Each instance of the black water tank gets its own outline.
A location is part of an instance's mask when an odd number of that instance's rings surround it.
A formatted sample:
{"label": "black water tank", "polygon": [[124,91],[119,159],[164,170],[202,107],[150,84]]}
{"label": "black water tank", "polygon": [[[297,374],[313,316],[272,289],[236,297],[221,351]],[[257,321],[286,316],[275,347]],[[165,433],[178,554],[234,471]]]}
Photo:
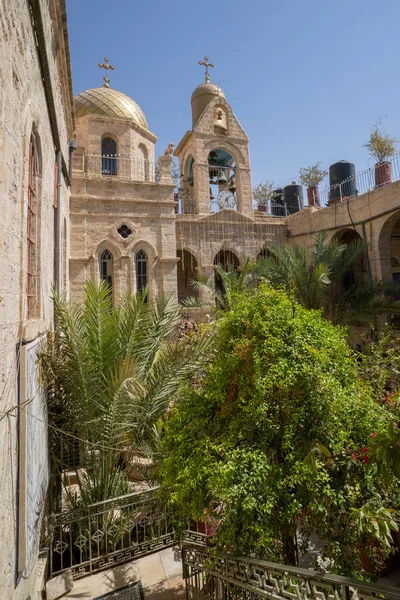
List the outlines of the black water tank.
{"label": "black water tank", "polygon": [[271,214],[275,216],[286,216],[286,212],[285,207],[283,196],[283,188],[278,188],[272,192],[271,201]]}
{"label": "black water tank", "polygon": [[304,208],[303,194],[303,190],[302,185],[292,184],[284,187],[283,191],[283,195],[284,203],[286,207],[288,214],[293,214],[300,211]]}
{"label": "black water tank", "polygon": [[330,183],[329,200],[334,202],[347,197],[357,195],[355,175],[355,165],[349,161],[341,160],[330,166],[329,171],[329,181]]}

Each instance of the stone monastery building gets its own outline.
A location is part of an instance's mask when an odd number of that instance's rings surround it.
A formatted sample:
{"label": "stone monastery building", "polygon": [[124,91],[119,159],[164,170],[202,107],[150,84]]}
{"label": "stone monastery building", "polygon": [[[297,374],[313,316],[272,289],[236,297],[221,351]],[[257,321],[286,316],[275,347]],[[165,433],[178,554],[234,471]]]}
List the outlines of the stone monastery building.
{"label": "stone monastery building", "polygon": [[[150,130],[144,113],[134,100],[110,86],[107,76],[103,87],[84,91],[73,98],[65,0],[6,0],[0,1],[0,239],[0,599],[37,600],[43,587],[46,559],[39,556],[40,537],[49,478],[45,395],[37,375],[37,351],[47,331],[53,328],[52,290],[66,298],[82,299],[85,281],[105,279],[110,285],[115,303],[125,290],[140,291],[147,286],[151,297],[162,293],[182,299],[195,294],[190,281],[197,275],[212,276],[214,264],[239,266],[263,253],[271,241],[310,247],[315,232],[322,230],[342,240],[365,239],[369,250],[353,269],[353,280],[382,279],[389,282],[400,278],[400,170],[398,157],[393,157],[393,179],[377,182],[368,171],[354,176],[352,192],[348,193],[340,180],[328,191],[323,203],[302,207],[300,186],[290,185],[288,203],[278,190],[269,211],[253,209],[249,141],[222,89],[210,81],[208,59],[201,63],[206,67],[206,79],[191,95],[192,121],[176,147],[171,143],[159,157],[155,152],[156,135]],[[173,155],[179,162],[178,181],[173,181]],[[105,58],[107,73],[112,66]]]}
{"label": "stone monastery building", "polygon": [[154,168],[156,137],[149,129],[144,113],[133,100],[121,92],[110,88],[107,80],[104,87],[84,91],[75,97],[76,138],[78,147],[73,153],[70,213],[71,232],[70,271],[70,293],[73,298],[81,297],[85,280],[92,278],[105,278],[112,287],[115,298],[127,289],[139,291],[148,286],[150,296],[161,293],[177,295],[180,300],[195,293],[190,282],[198,274],[210,276],[216,263],[242,265],[247,257],[256,258],[270,241],[286,241],[285,218],[272,218],[264,212],[253,211],[248,139],[220,87],[211,83],[207,73],[206,81],[195,89],[192,95],[192,129],[186,132],[176,148],[175,155],[180,162],[179,201],[171,175],[173,144],[169,146]]}

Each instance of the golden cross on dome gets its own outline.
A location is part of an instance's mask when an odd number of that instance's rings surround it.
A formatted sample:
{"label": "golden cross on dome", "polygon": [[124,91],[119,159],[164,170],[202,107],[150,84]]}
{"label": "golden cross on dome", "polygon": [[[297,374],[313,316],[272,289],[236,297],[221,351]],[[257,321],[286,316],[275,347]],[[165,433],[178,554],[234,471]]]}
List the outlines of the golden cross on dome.
{"label": "golden cross on dome", "polygon": [[210,63],[208,62],[208,58],[206,55],[204,58],[204,63],[203,61],[199,61],[199,65],[204,66],[206,67],[205,78],[205,82],[208,83],[210,82],[210,78],[209,76],[208,69],[209,67],[213,68],[215,66],[214,63]]}
{"label": "golden cross on dome", "polygon": [[[99,67],[102,68],[106,69],[106,74],[108,74],[108,70],[110,69],[113,70],[116,68],[112,65],[109,65],[109,59],[107,56],[105,59],[104,57],[105,64],[101,63],[98,64]],[[105,77],[103,77],[104,82],[103,87],[108,88],[109,88],[109,86],[110,80],[109,80],[106,75]]]}

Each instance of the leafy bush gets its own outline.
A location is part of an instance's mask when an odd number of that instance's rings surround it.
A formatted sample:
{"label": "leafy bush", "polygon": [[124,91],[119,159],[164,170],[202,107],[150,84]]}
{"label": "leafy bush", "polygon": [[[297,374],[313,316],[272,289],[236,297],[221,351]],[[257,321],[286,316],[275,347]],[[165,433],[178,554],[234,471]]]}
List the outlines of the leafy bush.
{"label": "leafy bush", "polygon": [[[334,569],[342,574],[360,575],[361,569],[357,545],[359,530],[354,524],[354,509],[359,509],[380,495],[374,483],[374,470],[366,471],[362,462],[352,460],[347,448],[360,448],[373,432],[384,431],[389,418],[387,412],[372,399],[369,389],[358,377],[356,358],[346,342],[345,331],[323,319],[319,312],[305,309],[287,297],[285,293],[262,284],[255,295],[241,293],[230,311],[218,322],[217,353],[207,377],[197,389],[187,388],[171,412],[165,427],[163,447],[166,455],[159,469],[165,491],[170,495],[170,503],[178,512],[182,521],[197,520],[210,522],[215,530],[215,542],[218,547],[240,554],[254,555],[279,562],[295,564],[295,535],[300,531],[304,539],[314,530],[324,540],[326,555],[334,560]],[[323,452],[313,453],[318,441],[328,448],[328,458]]]}

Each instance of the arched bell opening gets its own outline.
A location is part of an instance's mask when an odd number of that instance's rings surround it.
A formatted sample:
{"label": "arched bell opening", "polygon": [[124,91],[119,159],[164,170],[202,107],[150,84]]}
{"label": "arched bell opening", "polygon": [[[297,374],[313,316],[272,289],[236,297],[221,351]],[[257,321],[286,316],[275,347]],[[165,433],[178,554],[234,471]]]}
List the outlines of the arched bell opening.
{"label": "arched bell opening", "polygon": [[194,159],[192,155],[189,155],[183,165],[182,171],[183,176],[181,180],[181,184],[178,190],[178,212],[185,214],[192,214],[195,212],[194,203]]}
{"label": "arched bell opening", "polygon": [[218,135],[228,135],[228,125],[227,112],[225,108],[221,106],[217,105],[214,109],[214,117],[213,121],[214,127],[214,133]]}
{"label": "arched bell opening", "polygon": [[194,289],[192,282],[196,276],[197,262],[194,256],[189,252],[185,250],[177,250],[177,256],[180,260],[177,266],[178,302],[182,302],[185,298],[191,297],[198,298],[198,291]]}
{"label": "arched bell opening", "polygon": [[210,212],[216,212],[223,209],[237,209],[236,186],[236,164],[232,155],[227,150],[218,148],[210,151],[207,158],[209,170],[210,206]]}

